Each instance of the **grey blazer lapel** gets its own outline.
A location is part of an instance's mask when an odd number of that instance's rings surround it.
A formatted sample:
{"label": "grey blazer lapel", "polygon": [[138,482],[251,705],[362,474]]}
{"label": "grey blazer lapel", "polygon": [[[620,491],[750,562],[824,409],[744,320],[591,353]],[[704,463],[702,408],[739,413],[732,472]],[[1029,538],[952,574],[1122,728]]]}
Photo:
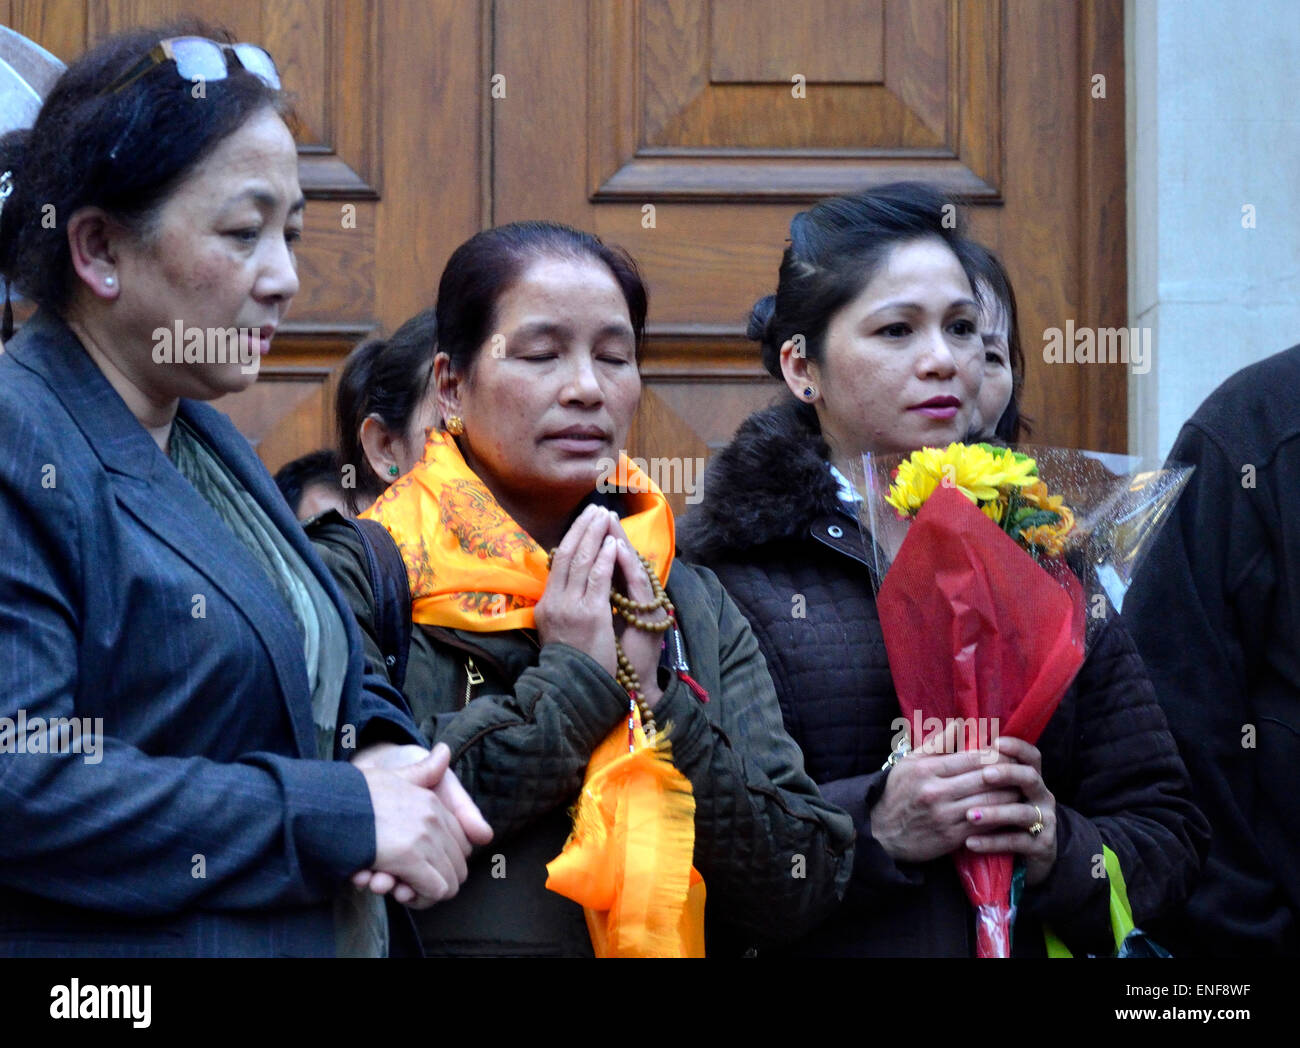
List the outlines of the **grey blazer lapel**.
{"label": "grey blazer lapel", "polygon": [[[21,364],[42,375],[82,432],[109,474],[118,504],[160,541],[189,563],[234,605],[260,639],[271,659],[301,757],[316,756],[307,677],[300,635],[290,611],[264,572],[211,507],[183,477],[136,419],[73,334],[59,319],[43,313],[29,321],[9,348]],[[196,427],[223,461],[239,460],[241,450],[252,458],[252,450],[227,420],[225,433],[208,418],[198,417]],[[249,489],[265,508],[265,492],[256,484]],[[195,407],[182,400],[182,412],[189,420]],[[247,484],[249,469],[236,468],[236,475]],[[231,437],[245,445],[239,450]]]}
{"label": "grey blazer lapel", "polygon": [[329,569],[320,558],[304,530],[253,448],[226,416],[208,404],[182,400],[179,413],[221,456],[227,466],[257,501],[314,575],[319,584],[329,596],[342,622],[348,639],[349,655],[343,689],[344,703],[365,673],[365,659],[359,631],[353,613]]}

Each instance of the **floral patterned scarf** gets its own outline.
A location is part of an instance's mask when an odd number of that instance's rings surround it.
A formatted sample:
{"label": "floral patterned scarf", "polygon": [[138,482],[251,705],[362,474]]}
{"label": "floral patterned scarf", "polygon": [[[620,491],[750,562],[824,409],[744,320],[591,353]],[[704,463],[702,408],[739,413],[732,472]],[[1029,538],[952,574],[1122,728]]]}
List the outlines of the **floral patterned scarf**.
{"label": "floral patterned scarf", "polygon": [[[545,590],[548,554],[502,508],[479,477],[466,464],[453,438],[444,431],[431,434],[421,461],[395,483],[361,516],[380,521],[393,537],[406,565],[413,603],[413,622],[479,632],[491,632],[535,627],[533,608]],[[634,547],[650,561],[662,583],[666,583],[674,554],[673,514],[662,492],[623,455],[608,483],[622,492],[631,511],[621,522]]]}

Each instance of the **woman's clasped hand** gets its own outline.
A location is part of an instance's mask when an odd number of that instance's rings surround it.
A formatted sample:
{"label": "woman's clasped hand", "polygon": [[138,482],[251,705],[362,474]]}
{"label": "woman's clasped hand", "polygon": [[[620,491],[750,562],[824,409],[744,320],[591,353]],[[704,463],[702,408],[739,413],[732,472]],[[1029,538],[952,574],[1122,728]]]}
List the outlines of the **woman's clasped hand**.
{"label": "woman's clasped hand", "polygon": [[1045,879],[1056,859],[1055,802],[1041,777],[1041,756],[1034,745],[1006,736],[997,739],[993,747],[953,752],[951,731],[946,739],[935,734],[891,768],[882,795],[871,812],[872,834],[892,859],[907,862],[927,862],[964,846],[980,853],[1009,852],[1025,856],[1027,882],[1032,885]]}
{"label": "woman's clasped hand", "polygon": [[1032,886],[1042,883],[1051,871],[1056,859],[1056,823],[1055,800],[1042,779],[1041,754],[1035,746],[1022,740],[1004,736],[995,741],[1000,761],[982,770],[987,787],[1013,788],[1020,793],[1017,799],[973,808],[968,816],[982,830],[968,838],[967,846],[982,853],[1008,852],[1023,856],[1026,864],[1026,883]]}
{"label": "woman's clasped hand", "polygon": [[420,910],[456,895],[467,874],[466,861],[474,847],[490,843],[492,831],[450,769],[450,749],[441,743],[430,752],[419,745],[384,743],[370,748],[352,762],[363,771],[375,815],[376,855],[374,869],[360,871],[352,877],[353,886],[383,895],[391,891],[398,902]]}
{"label": "woman's clasped hand", "polygon": [[[556,550],[544,593],[535,610],[540,643],[564,643],[588,654],[612,676],[617,672],[616,637],[642,684],[641,698],[652,710],[663,694],[656,679],[663,634],[629,627],[627,621],[610,615],[610,590],[625,585],[627,598],[638,604],[649,604],[655,595],[649,580],[616,514],[593,503],[581,512]],[[667,617],[661,609],[646,617],[654,623]]]}

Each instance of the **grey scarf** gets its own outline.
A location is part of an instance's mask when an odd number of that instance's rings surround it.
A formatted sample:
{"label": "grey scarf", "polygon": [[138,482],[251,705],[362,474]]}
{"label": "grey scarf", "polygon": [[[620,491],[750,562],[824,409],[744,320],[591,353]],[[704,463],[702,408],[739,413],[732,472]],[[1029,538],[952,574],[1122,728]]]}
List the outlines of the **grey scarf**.
{"label": "grey scarf", "polygon": [[[222,519],[264,571],[292,613],[302,639],[316,735],[318,759],[334,760],[337,723],[348,654],[346,630],[334,604],[311,570],[269,517],[222,461],[179,417],[172,427],[169,453],[177,469]],[[361,894],[346,886],[335,902],[336,950],[340,956],[385,956],[388,951],[388,927],[382,899],[369,893]]]}

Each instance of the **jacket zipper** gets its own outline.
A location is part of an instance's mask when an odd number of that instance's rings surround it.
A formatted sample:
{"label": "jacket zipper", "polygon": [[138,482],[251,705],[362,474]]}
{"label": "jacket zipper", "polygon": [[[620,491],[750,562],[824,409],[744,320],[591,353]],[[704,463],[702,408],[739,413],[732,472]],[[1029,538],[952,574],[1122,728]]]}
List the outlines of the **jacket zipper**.
{"label": "jacket zipper", "polygon": [[465,660],[466,680],[466,686],[463,707],[468,705],[472,698],[472,690],[474,686],[482,684],[485,679],[477,667],[472,656],[467,655]]}
{"label": "jacket zipper", "polygon": [[672,657],[672,670],[679,672],[689,673],[690,668],[685,658],[680,628],[676,626],[669,631],[673,639],[673,645],[674,653]]}

